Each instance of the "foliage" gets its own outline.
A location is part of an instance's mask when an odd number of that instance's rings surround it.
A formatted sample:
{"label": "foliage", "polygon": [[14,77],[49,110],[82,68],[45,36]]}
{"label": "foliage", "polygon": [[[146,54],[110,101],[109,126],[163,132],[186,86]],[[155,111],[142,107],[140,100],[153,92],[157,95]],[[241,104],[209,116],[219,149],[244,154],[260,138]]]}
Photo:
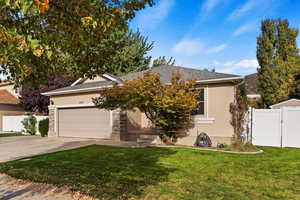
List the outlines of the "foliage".
{"label": "foliage", "polygon": [[107,67],[117,51],[125,46],[127,42],[125,36],[128,31],[128,22],[135,17],[136,12],[144,8],[148,5],[153,6],[153,0],[106,0],[104,1],[92,0],[12,0],[0,0],[0,58],[1,72],[12,77],[16,81],[18,85],[36,87],[43,83],[47,82],[48,75],[53,73],[66,72],[71,76],[77,78],[82,76],[83,74],[90,78],[107,71]]}
{"label": "foliage", "polygon": [[33,112],[37,113],[48,114],[48,107],[50,102],[50,98],[41,94],[41,93],[60,88],[68,86],[70,86],[74,79],[66,76],[67,75],[61,74],[50,74],[52,75],[48,75],[48,79],[47,83],[41,86],[37,89],[23,87],[20,93],[21,99],[20,97],[20,102],[23,108],[27,111]]}
{"label": "foliage", "polygon": [[196,97],[198,96],[198,92],[194,90],[195,86],[195,81],[185,81],[181,80],[181,75],[178,73],[174,73],[170,84],[163,83],[157,73],[144,73],[144,76],[130,81],[125,81],[122,87],[114,86],[116,87],[104,89],[100,93],[100,97],[93,99],[93,103],[100,108],[110,109],[111,110],[119,108],[126,110],[133,110],[137,108],[145,114],[155,127],[162,130],[161,136],[167,139],[175,140],[178,136],[191,122],[190,116],[192,111],[196,108],[198,103]]}
{"label": "foliage", "polygon": [[139,31],[138,31],[134,33],[133,32],[129,32],[125,37],[126,39],[124,43],[124,47],[117,50],[116,51],[113,57],[109,63],[105,65],[106,72],[109,73],[116,75],[122,75],[126,74],[130,72],[136,72],[148,69],[150,64],[151,58],[150,56],[146,56],[153,47],[153,42],[151,43],[148,42],[148,38],[141,35]]}
{"label": "foliage", "polygon": [[222,149],[224,149],[228,147],[229,146],[225,143],[218,143],[217,146],[217,148]]}
{"label": "foliage", "polygon": [[30,115],[22,121],[22,123],[24,127],[24,128],[23,132],[31,135],[35,135],[36,133],[36,126],[37,120],[35,116],[31,115]]}
{"label": "foliage", "polygon": [[48,135],[49,125],[49,118],[45,118],[47,119],[44,119],[40,121],[39,122],[39,131],[42,137],[44,137]]}
{"label": "foliage", "polygon": [[243,83],[241,83],[237,85],[235,91],[235,97],[234,102],[230,104],[231,121],[230,122],[234,129],[233,141],[236,142],[242,142],[242,138],[241,137],[245,129],[245,116],[248,110],[247,99],[245,91],[245,84]]}
{"label": "foliage", "polygon": [[236,141],[237,142],[234,142],[229,145],[228,150],[236,152],[256,152],[258,151],[257,147],[252,144],[253,143],[248,142],[244,143]]}
{"label": "foliage", "polygon": [[300,176],[299,161],[300,153],[299,149],[263,147],[264,153],[257,155],[246,155],[204,151],[196,149],[176,148],[159,148],[155,147],[149,148],[111,147],[107,146],[93,145],[87,147],[36,156],[26,160],[18,160],[0,164],[0,171],[16,178],[35,182],[52,184],[88,195],[96,199],[111,200],[123,200],[160,199],[177,200],[181,199],[198,200],[206,200],[210,199],[219,200],[268,200],[299,199],[299,190]]}
{"label": "foliage", "polygon": [[161,56],[159,57],[158,58],[153,60],[153,67],[157,67],[163,65],[169,65],[174,66],[176,61],[175,60],[172,56],[171,58],[167,60],[168,59],[164,56]]}
{"label": "foliage", "polygon": [[260,67],[258,70],[258,75],[259,83],[258,87],[261,95],[263,103],[266,107],[277,103],[287,99],[295,93],[295,75],[300,74],[300,66],[297,62],[299,59],[297,44],[296,40],[298,33],[297,29],[290,28],[287,20],[271,20],[267,19],[267,20],[262,21],[261,29],[262,33],[257,39],[257,57]]}

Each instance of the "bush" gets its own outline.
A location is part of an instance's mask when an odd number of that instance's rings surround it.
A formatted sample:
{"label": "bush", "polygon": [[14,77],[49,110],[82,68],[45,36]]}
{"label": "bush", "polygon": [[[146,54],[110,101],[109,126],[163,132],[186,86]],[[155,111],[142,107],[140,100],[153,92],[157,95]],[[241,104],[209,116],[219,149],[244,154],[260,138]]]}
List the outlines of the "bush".
{"label": "bush", "polygon": [[41,120],[39,123],[39,131],[42,137],[44,137],[48,135],[49,125],[49,118],[48,118]]}
{"label": "bush", "polygon": [[36,126],[37,120],[35,116],[31,115],[30,115],[22,121],[22,123],[24,127],[23,133],[24,132],[31,135],[35,135],[36,133]]}
{"label": "bush", "polygon": [[244,143],[240,142],[234,142],[229,146],[229,150],[239,152],[256,152],[258,151],[257,147],[256,147],[252,144],[249,142]]}
{"label": "bush", "polygon": [[228,145],[224,143],[218,143],[217,146],[217,148],[222,149],[228,148]]}

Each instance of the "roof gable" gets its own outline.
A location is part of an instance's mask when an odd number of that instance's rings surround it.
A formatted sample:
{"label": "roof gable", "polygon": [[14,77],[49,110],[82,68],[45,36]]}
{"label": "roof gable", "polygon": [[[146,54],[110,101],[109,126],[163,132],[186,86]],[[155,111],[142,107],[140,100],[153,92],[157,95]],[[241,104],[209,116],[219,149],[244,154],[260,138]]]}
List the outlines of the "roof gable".
{"label": "roof gable", "polygon": [[117,77],[113,75],[106,73],[104,73],[106,74],[98,75],[95,77],[91,79],[89,78],[80,78],[75,81],[71,86],[75,86],[75,85],[91,83],[95,82],[108,81],[113,81],[118,83],[122,81]]}
{"label": "roof gable", "polygon": [[2,89],[1,91],[0,89],[0,103],[7,104],[18,104],[20,102],[18,98],[16,97],[8,91],[6,89]]}
{"label": "roof gable", "polygon": [[269,107],[273,109],[278,109],[284,107],[300,107],[300,100],[298,99],[292,99],[288,100],[281,102],[277,104],[275,104],[271,106]]}

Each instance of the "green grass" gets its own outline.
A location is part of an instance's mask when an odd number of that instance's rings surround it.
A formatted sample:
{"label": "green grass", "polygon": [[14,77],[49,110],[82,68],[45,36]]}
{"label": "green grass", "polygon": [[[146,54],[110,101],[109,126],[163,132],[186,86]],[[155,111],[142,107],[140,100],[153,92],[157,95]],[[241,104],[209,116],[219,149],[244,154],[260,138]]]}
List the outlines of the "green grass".
{"label": "green grass", "polygon": [[20,136],[27,136],[21,133],[6,133],[4,134],[0,134],[0,137],[7,137]]}
{"label": "green grass", "polygon": [[66,185],[77,191],[102,199],[160,199],[164,200],[181,199],[192,199],[199,200],[203,199],[216,200],[233,200],[296,199],[300,199],[300,149],[262,148],[266,153],[254,155],[240,155],[217,152],[212,152],[180,148],[125,148],[98,146],[94,145],[87,147],[33,157],[31,160],[23,160],[9,162],[0,165],[0,171],[15,177],[37,182],[44,182],[62,186]]}

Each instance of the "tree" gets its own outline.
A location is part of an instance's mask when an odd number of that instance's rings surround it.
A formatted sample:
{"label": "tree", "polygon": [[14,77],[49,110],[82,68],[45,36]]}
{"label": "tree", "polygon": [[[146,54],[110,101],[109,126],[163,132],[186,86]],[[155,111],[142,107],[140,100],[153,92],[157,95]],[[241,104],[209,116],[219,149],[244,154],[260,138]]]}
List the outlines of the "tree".
{"label": "tree", "polygon": [[20,97],[20,102],[23,108],[27,111],[33,112],[37,113],[48,114],[48,107],[50,102],[50,98],[41,94],[41,93],[60,88],[68,86],[70,86],[74,79],[67,76],[63,74],[53,74],[48,76],[48,79],[47,84],[43,85],[38,89],[26,88],[22,88],[21,92],[20,93],[21,99]]}
{"label": "tree", "polygon": [[297,29],[290,28],[287,20],[270,20],[268,19],[261,22],[261,35],[257,39],[257,57],[260,67],[258,70],[258,79],[259,81],[258,88],[261,95],[263,103],[266,107],[287,99],[295,93],[295,76],[299,73],[300,69],[299,65],[297,62],[299,58],[296,40],[298,33]]}
{"label": "tree", "polygon": [[143,112],[156,128],[161,130],[161,137],[165,140],[170,140],[174,141],[179,136],[180,132],[185,130],[190,124],[192,111],[196,109],[198,102],[196,97],[199,95],[199,91],[195,90],[195,81],[182,81],[179,73],[174,73],[171,82],[173,84],[166,84],[161,81],[159,74],[148,72],[142,77],[129,81],[125,81],[122,87],[116,86],[112,88],[103,89],[100,93],[100,97],[92,99],[94,103],[97,107],[112,110],[119,108],[123,110],[131,110],[138,109]]}
{"label": "tree", "polygon": [[231,121],[230,122],[234,129],[233,141],[236,143],[241,143],[242,141],[242,137],[241,137],[245,129],[245,121],[246,117],[245,117],[248,110],[247,97],[245,91],[245,84],[243,84],[239,83],[236,87],[235,93],[235,97],[234,102],[230,104]]}
{"label": "tree", "polygon": [[132,72],[136,72],[148,69],[150,64],[151,58],[150,56],[145,56],[152,50],[153,46],[153,42],[149,43],[148,38],[141,35],[139,31],[138,31],[134,33],[133,32],[129,32],[126,36],[125,44],[123,48],[117,50],[114,56],[110,62],[106,65],[105,66],[106,72],[116,75],[123,75]]}
{"label": "tree", "polygon": [[16,82],[16,84],[38,88],[39,85],[47,82],[47,78],[49,74],[66,72],[77,78],[84,75],[91,78],[98,74],[105,72],[107,67],[117,51],[126,45],[126,35],[128,31],[128,22],[135,17],[136,12],[144,8],[148,5],[153,6],[153,0],[107,0],[103,1],[91,0],[0,0],[0,60],[1,72],[12,77]]}
{"label": "tree", "polygon": [[172,56],[170,59],[166,59],[166,58],[165,56],[161,56],[153,60],[153,67],[155,67],[163,65],[169,65],[174,66],[175,64],[175,60]]}

